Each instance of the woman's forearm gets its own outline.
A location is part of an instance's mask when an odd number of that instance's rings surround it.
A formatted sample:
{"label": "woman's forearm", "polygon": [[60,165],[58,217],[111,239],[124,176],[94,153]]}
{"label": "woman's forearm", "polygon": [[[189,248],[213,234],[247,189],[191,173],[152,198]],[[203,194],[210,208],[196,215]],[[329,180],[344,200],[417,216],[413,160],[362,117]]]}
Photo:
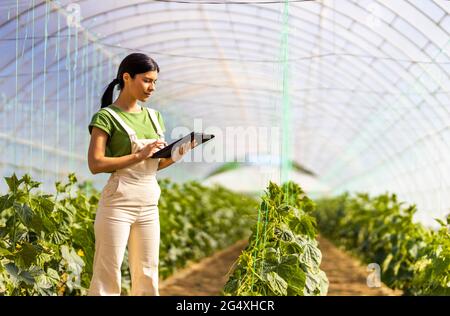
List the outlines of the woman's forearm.
{"label": "woman's forearm", "polygon": [[119,169],[125,168],[133,164],[141,161],[143,159],[136,153],[132,154],[119,157],[103,157],[98,159],[94,162],[90,168],[91,172],[94,174],[108,172],[112,172]]}
{"label": "woman's forearm", "polygon": [[171,159],[173,158],[161,158],[158,166],[158,170],[160,170],[165,168],[173,164],[175,162]]}

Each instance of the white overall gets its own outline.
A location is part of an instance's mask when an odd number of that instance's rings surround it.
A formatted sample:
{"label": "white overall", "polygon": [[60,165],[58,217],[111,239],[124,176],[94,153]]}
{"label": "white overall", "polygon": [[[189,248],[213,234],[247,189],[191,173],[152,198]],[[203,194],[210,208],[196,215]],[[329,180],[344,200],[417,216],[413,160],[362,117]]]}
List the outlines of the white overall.
{"label": "white overall", "polygon": [[[131,295],[159,295],[158,286],[158,272],[160,233],[158,202],[161,191],[156,178],[159,160],[150,158],[143,161],[113,172],[101,193],[94,226],[95,236],[95,253],[93,265],[93,272],[88,295],[121,295],[121,266],[128,243],[128,258],[131,276]],[[136,133],[125,123],[115,111],[107,107],[106,109],[121,125],[128,133],[131,143],[131,152],[135,153],[157,139],[137,139]],[[147,108],[143,108],[147,110],[160,138],[164,137],[154,110]]]}

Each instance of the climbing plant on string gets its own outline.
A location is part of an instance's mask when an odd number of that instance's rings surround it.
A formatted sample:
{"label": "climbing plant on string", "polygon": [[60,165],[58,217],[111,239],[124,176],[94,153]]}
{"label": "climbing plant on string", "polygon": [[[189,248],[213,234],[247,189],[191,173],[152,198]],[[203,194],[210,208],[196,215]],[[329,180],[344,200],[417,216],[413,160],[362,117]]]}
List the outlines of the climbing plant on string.
{"label": "climbing plant on string", "polygon": [[310,215],[314,208],[314,204],[297,184],[290,182],[285,183],[281,188],[270,181],[266,194],[262,198],[256,224],[249,239],[249,244],[241,254],[236,263],[236,267],[223,289],[223,295],[326,295],[328,290],[328,281],[324,272],[320,270],[322,256],[316,239],[317,235],[316,220]]}

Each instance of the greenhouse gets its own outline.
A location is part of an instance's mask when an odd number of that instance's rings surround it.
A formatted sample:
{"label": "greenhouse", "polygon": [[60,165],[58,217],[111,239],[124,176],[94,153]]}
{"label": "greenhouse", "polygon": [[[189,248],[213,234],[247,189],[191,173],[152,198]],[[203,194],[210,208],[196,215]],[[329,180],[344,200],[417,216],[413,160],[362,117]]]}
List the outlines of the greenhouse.
{"label": "greenhouse", "polygon": [[[5,0],[0,2],[0,172],[0,296],[33,295],[288,295],[450,295],[450,2],[445,0],[182,0],[119,0],[113,1],[73,0]],[[117,233],[120,247],[105,251],[109,232]],[[156,151],[181,139],[166,157],[150,158]],[[117,228],[109,216],[116,213],[128,224]],[[120,266],[121,279],[114,279],[117,272],[101,267]],[[217,272],[215,277],[193,271],[207,271],[212,265]],[[196,143],[184,137],[194,131]],[[140,240],[154,240],[150,246]]]}

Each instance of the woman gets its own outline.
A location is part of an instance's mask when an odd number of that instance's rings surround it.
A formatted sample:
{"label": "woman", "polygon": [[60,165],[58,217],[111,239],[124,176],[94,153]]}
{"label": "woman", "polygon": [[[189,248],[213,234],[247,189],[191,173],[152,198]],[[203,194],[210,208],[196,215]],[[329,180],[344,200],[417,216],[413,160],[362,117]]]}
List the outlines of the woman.
{"label": "woman", "polygon": [[[93,117],[89,127],[91,137],[88,155],[89,170],[94,174],[105,172],[111,173],[109,180],[102,191],[94,224],[95,236],[95,252],[92,277],[88,295],[121,295],[121,266],[127,244],[132,285],[131,295],[159,295],[158,286],[158,270],[160,234],[158,204],[161,191],[155,176],[156,172],[171,165],[195,145],[181,146],[176,158],[154,159],[150,158],[154,153],[167,145],[164,140],[164,122],[159,112],[138,105],[137,101],[146,101],[155,89],[159,68],[155,61],[145,54],[134,53],[127,56],[120,64],[117,76],[109,85],[103,95],[101,108]],[[119,84],[120,94],[113,104],[113,89]]]}

